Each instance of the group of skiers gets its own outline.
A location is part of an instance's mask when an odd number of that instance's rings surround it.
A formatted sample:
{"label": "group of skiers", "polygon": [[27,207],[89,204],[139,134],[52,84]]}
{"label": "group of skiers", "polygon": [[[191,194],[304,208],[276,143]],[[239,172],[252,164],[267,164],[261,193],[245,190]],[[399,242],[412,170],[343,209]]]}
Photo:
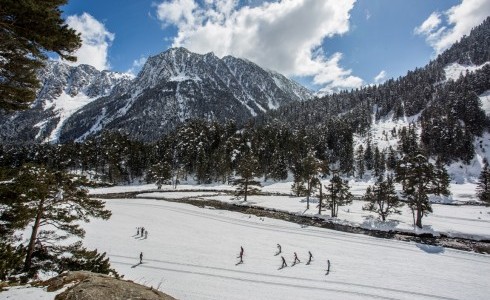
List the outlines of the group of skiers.
{"label": "group of skiers", "polygon": [[[241,245],[239,255],[236,257],[240,259],[237,265],[243,263],[244,248]],[[293,262],[291,266],[293,266],[301,262],[296,252],[294,252],[294,258]],[[285,256],[281,256],[282,264],[280,268],[278,269],[281,269],[288,266],[284,257]],[[308,251],[309,257],[307,262],[306,265],[308,265],[312,262],[313,256],[311,252],[312,251]],[[274,255],[277,256],[282,253],[282,249],[280,244],[277,244],[278,251]],[[330,269],[330,260],[327,260],[327,267],[326,274],[324,275],[329,275]]]}
{"label": "group of skiers", "polygon": [[137,227],[137,232],[136,236],[138,237],[139,235],[142,239],[144,237],[146,240],[148,236],[148,231],[143,227]]}

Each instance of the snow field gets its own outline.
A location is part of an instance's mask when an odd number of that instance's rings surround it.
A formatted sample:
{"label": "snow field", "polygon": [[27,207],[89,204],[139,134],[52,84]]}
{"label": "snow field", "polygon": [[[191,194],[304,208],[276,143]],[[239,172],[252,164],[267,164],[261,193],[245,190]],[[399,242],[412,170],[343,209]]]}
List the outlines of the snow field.
{"label": "snow field", "polygon": [[[88,247],[107,252],[113,266],[128,279],[155,287],[179,299],[367,299],[371,298],[392,299],[486,299],[490,290],[490,278],[482,275],[490,272],[490,256],[416,244],[381,239],[316,228],[302,227],[293,223],[218,210],[203,209],[188,205],[155,200],[137,199],[108,200],[106,206],[114,213],[109,221],[95,220],[85,226],[87,233],[84,243]],[[284,256],[290,266],[293,259],[293,252],[297,252],[302,262],[296,266],[278,270],[281,263],[281,256],[274,256],[277,243],[281,244]],[[144,226],[149,232],[148,239],[135,238],[136,226]],[[244,264],[236,266],[240,246],[244,247]],[[325,276],[326,262],[328,258],[332,264],[330,275]],[[308,250],[313,253],[314,259],[311,265],[307,266]],[[138,256],[141,250],[144,254],[143,265],[138,265]]]}
{"label": "snow field", "polygon": [[[91,189],[90,194],[97,194],[131,192],[143,192],[137,196],[143,198],[181,199],[190,197],[208,200],[216,200],[224,202],[255,206],[289,212],[293,214],[318,216],[317,199],[313,197],[310,198],[310,209],[306,211],[306,198],[291,196],[291,182],[285,181],[283,182],[266,182],[261,190],[264,192],[281,194],[276,196],[264,196],[256,195],[250,196],[249,201],[245,202],[233,199],[232,195],[215,191],[233,191],[235,187],[224,184],[212,184],[208,185],[186,184],[178,185],[175,191],[172,186],[162,186],[162,190],[157,191],[154,184],[127,186]],[[426,232],[434,234],[444,234],[449,236],[476,239],[490,239],[490,207],[471,205],[446,205],[433,203],[434,212],[423,218],[424,229],[417,232]],[[406,205],[401,208],[402,215],[389,215],[387,222],[381,222],[376,214],[361,209],[367,203],[363,201],[354,201],[349,205],[340,207],[338,219],[330,219],[328,210],[322,213],[323,217],[331,221],[353,226],[359,226],[367,229],[413,231],[413,224],[412,213]],[[452,195],[448,198],[433,198],[444,203],[457,203],[461,204],[475,200],[475,184],[467,182],[463,184],[452,184],[450,188]],[[367,187],[373,183],[369,181],[357,181],[351,180],[349,183],[351,187],[350,191],[357,197],[362,197]]]}

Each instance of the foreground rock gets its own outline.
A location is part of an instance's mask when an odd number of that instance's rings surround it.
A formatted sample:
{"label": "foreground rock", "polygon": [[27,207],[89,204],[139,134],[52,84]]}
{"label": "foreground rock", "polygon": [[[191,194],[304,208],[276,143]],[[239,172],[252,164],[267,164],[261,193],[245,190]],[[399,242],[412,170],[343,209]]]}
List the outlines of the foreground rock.
{"label": "foreground rock", "polygon": [[47,286],[47,292],[56,291],[68,285],[70,287],[55,297],[55,300],[119,300],[134,299],[157,300],[169,300],[176,299],[172,297],[152,288],[148,287],[129,281],[114,278],[106,275],[93,273],[85,271],[76,271],[62,274],[43,283]]}

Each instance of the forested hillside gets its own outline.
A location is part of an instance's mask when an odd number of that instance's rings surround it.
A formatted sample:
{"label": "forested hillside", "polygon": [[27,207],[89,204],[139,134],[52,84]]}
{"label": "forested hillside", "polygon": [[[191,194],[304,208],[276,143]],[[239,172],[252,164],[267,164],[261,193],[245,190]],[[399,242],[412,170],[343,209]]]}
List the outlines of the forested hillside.
{"label": "forested hillside", "polygon": [[[428,158],[441,164],[456,162],[469,163],[475,156],[475,138],[488,130],[489,120],[479,97],[490,89],[490,17],[485,22],[425,67],[408,72],[406,76],[390,80],[380,85],[368,86],[358,90],[329,95],[304,102],[291,103],[252,119],[243,128],[231,120],[222,123],[207,120],[191,119],[158,141],[150,143],[132,140],[129,136],[115,129],[77,143],[28,145],[22,147],[2,146],[0,160],[2,166],[17,167],[26,162],[38,162],[56,167],[61,166],[90,173],[108,182],[132,182],[136,179],[151,181],[192,176],[199,182],[227,181],[235,176],[239,176],[239,165],[249,163],[258,166],[254,175],[276,180],[285,179],[291,172],[298,181],[313,169],[325,176],[333,171],[349,176],[378,176],[386,171],[395,172],[401,158],[415,150],[420,151]],[[448,79],[447,65],[454,64],[470,64],[475,71],[462,73],[457,80]],[[381,136],[373,136],[373,127],[399,120],[398,125],[382,132]],[[395,141],[386,146],[375,142],[381,139]]]}

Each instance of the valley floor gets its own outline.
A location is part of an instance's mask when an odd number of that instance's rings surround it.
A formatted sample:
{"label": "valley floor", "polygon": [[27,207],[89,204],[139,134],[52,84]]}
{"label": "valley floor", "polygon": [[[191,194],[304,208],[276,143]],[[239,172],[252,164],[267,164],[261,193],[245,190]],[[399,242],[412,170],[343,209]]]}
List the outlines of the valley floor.
{"label": "valley floor", "polygon": [[[407,206],[402,207],[400,215],[389,215],[387,222],[381,222],[376,214],[361,209],[367,202],[355,199],[352,204],[340,208],[338,218],[330,218],[328,210],[322,212],[322,216],[318,216],[318,200],[312,196],[310,200],[310,209],[306,210],[306,197],[296,197],[291,195],[291,182],[280,182],[266,184],[261,190],[271,195],[250,195],[247,202],[234,199],[230,193],[235,189],[230,185],[206,185],[186,184],[178,185],[176,190],[171,186],[163,186],[161,190],[156,190],[156,185],[122,186],[93,189],[91,194],[102,194],[132,192],[141,192],[137,197],[159,199],[182,199],[189,198],[207,200],[217,200],[222,202],[253,206],[282,211],[300,215],[320,217],[332,222],[350,226],[386,231],[393,230],[408,232],[414,232],[412,213]],[[442,233],[446,236],[479,240],[490,240],[490,207],[479,205],[464,205],[476,201],[473,183],[451,185],[452,195],[448,198],[436,198],[432,200],[443,203],[434,203],[432,207],[434,212],[423,218],[424,229],[416,229],[416,233],[430,233],[436,236]],[[369,184],[368,182],[351,182],[351,191],[356,198],[361,198]]]}
{"label": "valley floor", "polygon": [[[128,279],[157,288],[179,299],[367,299],[371,298],[392,299],[487,299],[490,289],[490,279],[485,274],[490,274],[490,256],[412,243],[394,241],[316,228],[302,227],[296,224],[221,210],[204,209],[189,205],[164,201],[141,199],[116,199],[107,201],[107,206],[114,214],[109,221],[94,221],[87,225],[86,246],[107,252],[113,266]],[[282,259],[275,255],[277,243],[281,244],[284,256],[289,266],[278,271]],[[136,226],[143,226],[150,232],[146,240],[136,236]],[[236,266],[237,256],[242,245],[244,249],[244,263]],[[291,268],[294,252],[298,253],[301,263]],[[311,265],[306,265],[308,251],[312,252],[314,258]],[[144,255],[143,264],[138,264],[138,256],[141,251]],[[328,259],[331,263],[330,275],[325,275]]]}
{"label": "valley floor", "polygon": [[[114,213],[109,221],[95,220],[83,226],[88,231],[83,243],[90,249],[97,248],[99,252],[106,252],[114,268],[127,279],[156,288],[178,299],[432,299],[487,299],[490,292],[490,255],[461,251],[411,242],[404,242],[305,226],[280,220],[186,204],[145,198],[149,196],[176,199],[188,197],[235,202],[223,190],[233,190],[231,186],[210,186],[180,185],[177,190],[156,191],[153,185],[93,189],[92,195],[136,191],[139,197],[134,199],[118,198],[106,200],[106,207]],[[490,234],[489,208],[481,206],[434,205],[435,212],[423,221],[434,230],[448,231],[441,224],[457,233],[485,237]],[[304,198],[288,196],[290,183],[275,183],[262,190],[282,194],[274,196],[254,196],[249,200],[255,205],[278,208],[303,214],[306,206]],[[54,294],[44,292],[40,289],[31,288],[22,290],[11,290],[0,293],[0,299],[53,299]],[[342,222],[359,222],[373,219],[359,208],[359,200],[349,207],[343,208],[339,217]],[[146,239],[136,235],[136,228],[143,226],[149,233]],[[411,226],[410,217],[402,216],[396,226]],[[240,247],[244,247],[244,264],[237,264]],[[295,251],[302,262],[291,267]],[[307,266],[308,250],[313,254],[313,262]],[[281,255],[286,259],[288,267],[281,269]],[[275,255],[278,242],[282,247],[282,254]],[[331,272],[326,276],[327,260],[331,262]],[[143,251],[143,263],[139,264],[139,253]],[[316,214],[315,208],[306,213]],[[352,189],[362,191],[363,186]],[[456,195],[454,201],[461,201]]]}

